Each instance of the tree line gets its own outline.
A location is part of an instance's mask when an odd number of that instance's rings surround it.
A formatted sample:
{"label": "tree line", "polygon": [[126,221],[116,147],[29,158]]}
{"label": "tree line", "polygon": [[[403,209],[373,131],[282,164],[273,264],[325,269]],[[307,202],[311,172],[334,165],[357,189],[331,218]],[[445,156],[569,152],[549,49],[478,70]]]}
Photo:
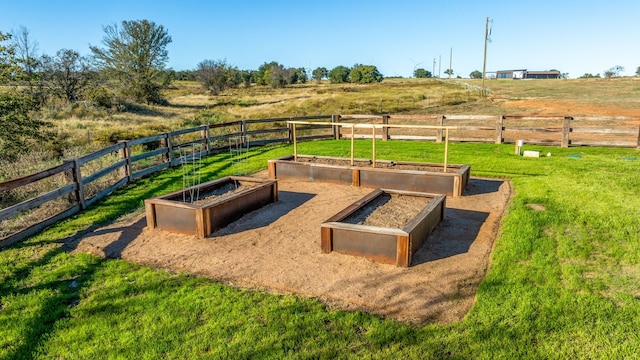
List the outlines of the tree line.
{"label": "tree line", "polygon": [[168,58],[167,46],[173,41],[163,26],[147,20],[135,21],[124,21],[103,27],[104,35],[100,46],[90,45],[90,56],[82,56],[74,49],[61,49],[54,56],[46,55],[37,56],[37,44],[31,37],[27,28],[22,27],[12,34],[4,34],[5,46],[12,49],[12,59],[7,58],[3,62],[12,62],[21,68],[20,77],[12,76],[13,83],[29,87],[32,95],[45,102],[53,98],[68,102],[87,101],[109,108],[117,99],[148,104],[163,104],[161,90],[175,80],[196,80],[208,91],[216,95],[225,89],[239,86],[262,85],[279,88],[292,84],[306,83],[310,78],[318,82],[327,79],[334,83],[371,83],[383,81],[383,76],[374,65],[355,64],[351,67],[339,66],[330,70],[319,66],[308,74],[305,68],[286,67],[276,61],[266,62],[255,70],[241,70],[224,60],[203,60],[192,70],[177,71],[165,68]]}
{"label": "tree line", "polygon": [[[202,60],[195,69],[177,71],[167,68],[168,56],[167,46],[173,41],[165,26],[146,20],[133,20],[103,27],[104,34],[100,45],[89,45],[90,55],[84,56],[74,49],[61,49],[53,55],[38,55],[36,42],[24,26],[11,33],[0,32],[0,135],[0,159],[10,159],[26,149],[28,144],[43,138],[41,131],[47,124],[33,116],[40,108],[57,104],[74,104],[80,102],[107,109],[124,108],[129,103],[164,104],[162,90],[176,80],[197,80],[205,89],[213,94],[218,94],[226,89],[242,86],[265,86],[280,88],[293,84],[301,84],[312,80],[318,82],[325,80],[335,84],[346,83],[363,84],[381,82],[384,78],[375,65],[355,64],[350,67],[340,65],[330,69],[319,67],[312,70],[299,67],[288,67],[275,61],[266,62],[254,70],[241,70],[224,60]],[[430,71],[418,67],[413,74],[417,79],[435,77]],[[605,71],[605,77],[616,77],[624,68],[617,66]],[[483,74],[476,70],[470,74],[470,78],[481,78]],[[446,69],[445,74],[452,75],[454,69]],[[584,77],[596,77],[586,73]],[[640,67],[636,73],[640,75]]]}
{"label": "tree line", "polygon": [[32,37],[27,28],[21,27],[9,33],[0,31],[0,139],[0,160],[11,160],[45,137],[42,132],[48,124],[34,116],[42,107],[83,102],[88,105],[109,109],[126,108],[127,103],[164,104],[162,90],[176,80],[195,80],[214,95],[228,88],[256,85],[279,88],[292,84],[306,83],[312,79],[318,82],[327,79],[333,83],[370,83],[383,81],[383,76],[374,65],[355,64],[351,67],[339,66],[330,70],[320,66],[307,74],[307,69],[287,67],[275,61],[265,63],[255,70],[241,70],[223,60],[202,60],[195,69],[177,71],[167,68],[168,56],[167,46],[173,41],[165,26],[146,20],[134,20],[103,26],[104,34],[100,45],[89,45],[90,55],[84,56],[74,49],[61,49],[52,55],[38,55],[38,44]]}
{"label": "tree line", "polygon": [[287,67],[275,61],[263,63],[257,70],[241,70],[224,60],[204,60],[197,65],[196,69],[177,72],[172,75],[177,80],[191,80],[198,81],[204,88],[212,93],[217,94],[226,89],[243,85],[247,87],[253,84],[269,86],[273,88],[281,88],[291,84],[302,84],[312,80],[318,83],[326,79],[333,83],[357,83],[361,84],[382,82],[383,76],[374,65],[355,64],[351,67],[338,66],[330,70],[324,67],[319,67],[309,72],[304,68]]}
{"label": "tree line", "polygon": [[[609,78],[617,77],[626,69],[622,66],[618,65],[616,65],[604,71],[602,76],[598,73],[594,75],[591,73],[586,73],[583,75],[578,78],[601,78],[603,77],[608,79]],[[636,76],[640,76],[640,67],[638,67],[636,71]]]}

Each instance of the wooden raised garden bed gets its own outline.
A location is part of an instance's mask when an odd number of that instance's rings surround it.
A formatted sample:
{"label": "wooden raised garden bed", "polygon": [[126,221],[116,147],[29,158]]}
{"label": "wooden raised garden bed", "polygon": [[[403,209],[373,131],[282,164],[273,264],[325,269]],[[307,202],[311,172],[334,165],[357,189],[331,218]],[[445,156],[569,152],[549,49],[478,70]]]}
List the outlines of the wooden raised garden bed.
{"label": "wooden raised garden bed", "polygon": [[157,197],[145,200],[145,205],[147,220],[147,226],[152,229],[156,228],[172,232],[194,235],[203,238],[208,236],[215,231],[240,218],[245,214],[270,203],[276,202],[278,198],[277,182],[273,180],[245,177],[230,176]]}
{"label": "wooden raised garden bed", "polygon": [[351,167],[349,158],[298,155],[296,162],[293,155],[268,161],[269,179],[294,179],[306,181],[318,181],[374,188],[383,188],[432,193],[439,193],[454,196],[461,196],[469,181],[470,173],[470,166],[453,164],[447,166],[447,172],[443,172],[443,165],[431,163],[377,160],[373,168],[370,160],[356,159]]}
{"label": "wooden raised garden bed", "polygon": [[[412,257],[425,242],[434,229],[444,217],[445,205],[445,195],[382,189],[377,189],[349,206],[321,224],[321,250],[325,253],[335,252],[364,257],[377,262],[388,264],[394,264],[399,267],[408,267],[411,263]],[[386,214],[383,207],[385,201],[391,201],[393,196],[413,197],[420,201],[419,206],[425,204],[418,213],[399,228],[383,226],[388,222],[392,222],[397,214]],[[379,207],[378,218],[383,217],[381,225],[376,226],[359,224],[366,223],[366,217]]]}

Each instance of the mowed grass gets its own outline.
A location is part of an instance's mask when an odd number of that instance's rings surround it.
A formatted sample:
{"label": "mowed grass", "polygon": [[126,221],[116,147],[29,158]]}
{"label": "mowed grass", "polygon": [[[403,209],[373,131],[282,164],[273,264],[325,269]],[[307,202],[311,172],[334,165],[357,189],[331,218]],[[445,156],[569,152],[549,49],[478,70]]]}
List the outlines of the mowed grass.
{"label": "mowed grass", "polygon": [[[451,143],[449,162],[471,164],[472,175],[511,179],[514,194],[497,240],[486,278],[480,284],[475,305],[462,322],[446,325],[413,326],[361,312],[349,312],[327,307],[316,300],[294,295],[273,295],[255,290],[237,289],[206,278],[159,270],[118,259],[101,259],[94,256],[69,252],[73,245],[72,236],[126,214],[141,211],[143,199],[182,187],[180,169],[163,172],[118,191],[101,203],[27,241],[0,252],[0,357],[7,359],[53,358],[59,359],[160,358],[176,359],[225,358],[376,358],[443,359],[636,358],[640,352],[640,230],[636,212],[640,209],[640,153],[633,149],[525,147],[551,153],[551,157],[525,158],[513,155],[513,145]],[[392,141],[375,143],[377,159],[442,162],[443,144]],[[349,156],[349,140],[298,143],[300,154]],[[266,168],[266,160],[293,152],[291,145],[252,149],[249,166],[253,170]],[[234,172],[227,153],[206,158],[202,178],[220,177]],[[371,141],[356,141],[356,157],[371,158]]]}

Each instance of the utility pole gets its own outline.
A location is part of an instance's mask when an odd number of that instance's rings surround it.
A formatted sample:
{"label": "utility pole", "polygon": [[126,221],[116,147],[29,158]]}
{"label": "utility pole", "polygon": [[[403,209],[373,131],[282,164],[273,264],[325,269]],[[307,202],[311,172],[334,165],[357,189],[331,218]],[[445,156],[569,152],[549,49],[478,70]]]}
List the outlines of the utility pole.
{"label": "utility pole", "polygon": [[484,43],[484,59],[483,63],[482,82],[482,90],[483,98],[487,99],[486,98],[485,80],[486,74],[486,65],[487,51],[487,47],[488,39],[490,34],[489,25],[489,19],[487,16],[486,18],[485,38]]}
{"label": "utility pole", "polygon": [[439,69],[438,72],[438,78],[441,78],[441,55],[439,55],[438,68]]}
{"label": "utility pole", "polygon": [[435,77],[435,70],[436,60],[434,57],[433,62],[432,71],[432,75],[430,76]]}
{"label": "utility pole", "polygon": [[450,61],[448,74],[449,76],[449,80],[451,77],[451,73],[453,72],[452,69],[452,46],[450,49]]}

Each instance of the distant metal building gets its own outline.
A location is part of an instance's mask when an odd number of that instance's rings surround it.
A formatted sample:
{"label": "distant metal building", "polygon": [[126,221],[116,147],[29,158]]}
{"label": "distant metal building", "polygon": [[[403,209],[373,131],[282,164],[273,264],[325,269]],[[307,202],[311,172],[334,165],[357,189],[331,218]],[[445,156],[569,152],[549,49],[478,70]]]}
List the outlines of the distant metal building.
{"label": "distant metal building", "polygon": [[496,72],[496,78],[499,79],[557,79],[561,77],[561,73],[558,71],[529,71],[525,69],[518,69],[516,70],[500,70]]}
{"label": "distant metal building", "polygon": [[558,71],[527,71],[525,74],[525,79],[557,79],[561,77],[561,73]]}
{"label": "distant metal building", "polygon": [[499,79],[523,79],[525,74],[527,71],[526,69],[522,69],[520,70],[500,70],[496,72],[496,78]]}

